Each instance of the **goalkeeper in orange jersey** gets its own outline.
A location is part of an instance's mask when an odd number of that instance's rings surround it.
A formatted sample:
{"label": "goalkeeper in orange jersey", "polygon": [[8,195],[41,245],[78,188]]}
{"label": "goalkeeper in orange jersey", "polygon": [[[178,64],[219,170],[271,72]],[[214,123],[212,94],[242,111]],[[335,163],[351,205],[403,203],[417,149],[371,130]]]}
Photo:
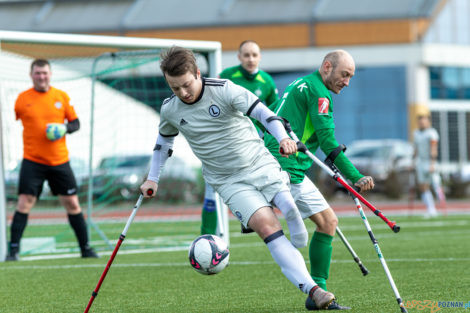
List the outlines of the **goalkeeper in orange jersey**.
{"label": "goalkeeper in orange jersey", "polygon": [[70,166],[65,137],[65,133],[73,133],[79,129],[80,123],[73,106],[69,102],[69,97],[65,92],[50,86],[51,70],[50,63],[42,58],[32,61],[30,74],[34,87],[23,92],[18,96],[15,106],[16,119],[22,120],[23,128],[23,144],[24,150],[19,179],[18,202],[11,226],[11,236],[6,261],[15,261],[19,260],[20,242],[24,230],[27,224],[28,215],[41,194],[44,181],[47,180],[53,194],[59,196],[60,203],[65,207],[70,224],[76,235],[80,248],[82,258],[98,257],[94,250],[90,247],[86,226],[77,194],[77,184],[72,170]]}

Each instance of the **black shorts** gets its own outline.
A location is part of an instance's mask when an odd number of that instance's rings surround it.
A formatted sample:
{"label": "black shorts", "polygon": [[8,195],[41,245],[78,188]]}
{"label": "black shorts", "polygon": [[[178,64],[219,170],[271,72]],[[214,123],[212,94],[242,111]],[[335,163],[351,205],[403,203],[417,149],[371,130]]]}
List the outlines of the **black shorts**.
{"label": "black shorts", "polygon": [[53,195],[73,195],[77,194],[77,186],[75,178],[69,162],[55,166],[48,166],[25,159],[23,159],[20,172],[19,185],[18,194],[26,194],[33,195],[39,198],[43,187],[44,181],[47,180]]}

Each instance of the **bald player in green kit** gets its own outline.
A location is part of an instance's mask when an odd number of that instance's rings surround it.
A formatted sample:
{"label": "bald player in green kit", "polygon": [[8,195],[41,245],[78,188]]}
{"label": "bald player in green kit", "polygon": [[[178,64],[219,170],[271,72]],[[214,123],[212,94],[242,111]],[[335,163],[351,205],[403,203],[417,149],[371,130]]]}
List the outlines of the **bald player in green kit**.
{"label": "bald player in green kit", "polygon": [[[245,40],[240,44],[238,53],[239,65],[227,68],[220,73],[220,78],[229,80],[238,85],[247,89],[256,95],[265,105],[269,107],[278,100],[278,92],[273,79],[268,73],[259,69],[259,65],[261,58],[261,53],[260,48],[256,42],[252,40]],[[205,197],[202,212],[202,217],[201,234],[216,234],[217,220],[217,215],[214,192],[210,186],[206,183]],[[257,130],[261,138],[263,138],[265,129],[257,120],[250,118]]]}
{"label": "bald player in green kit", "polygon": [[[319,147],[338,168],[341,172],[345,176],[363,191],[370,190],[375,186],[372,177],[362,175],[346,157],[336,140],[334,132],[335,128],[333,117],[333,104],[330,91],[337,94],[348,85],[355,72],[355,64],[351,55],[343,50],[335,50],[326,55],[321,65],[320,69],[309,75],[296,79],[286,89],[282,98],[271,107],[275,114],[288,120],[294,132],[313,154]],[[328,278],[332,252],[332,243],[338,221],[334,212],[317,188],[309,179],[305,179],[305,172],[311,167],[313,162],[307,155],[300,153],[284,158],[278,153],[279,145],[270,134],[264,134],[265,145],[276,158],[281,165],[282,169],[290,174],[290,190],[303,219],[310,219],[317,227],[310,242],[309,253],[311,268],[310,274],[316,283],[326,291],[326,282]],[[328,306],[327,310],[346,310],[351,309],[334,301]],[[317,306],[311,299],[307,299],[305,307],[309,310],[318,310]]]}

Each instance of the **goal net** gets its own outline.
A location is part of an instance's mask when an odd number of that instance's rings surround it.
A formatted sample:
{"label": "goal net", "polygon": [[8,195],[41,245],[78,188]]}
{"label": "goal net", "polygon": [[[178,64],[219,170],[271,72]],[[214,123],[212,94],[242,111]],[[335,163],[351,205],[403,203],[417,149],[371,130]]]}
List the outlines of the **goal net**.
{"label": "goal net", "polygon": [[[11,32],[0,32],[0,94],[1,114],[2,162],[4,173],[4,193],[0,192],[1,231],[0,238],[10,237],[5,225],[5,220],[10,219],[16,207],[18,178],[23,149],[21,121],[15,121],[14,106],[18,94],[32,86],[29,74],[31,61],[36,58],[44,58],[50,60],[52,72],[51,85],[68,93],[82,125],[79,131],[67,136],[70,161],[79,186],[79,198],[83,211],[87,213],[92,243],[99,251],[114,245],[109,238],[109,229],[115,229],[112,239],[117,239],[116,223],[125,222],[139,194],[139,187],[148,172],[150,159],[158,130],[160,105],[171,93],[159,69],[159,55],[163,49],[176,45],[194,50],[202,75],[216,76],[221,70],[221,48],[219,42],[183,41],[120,37]],[[192,153],[187,143],[182,136],[177,136],[173,157],[168,160],[159,185],[158,199],[144,202],[136,220],[154,221],[191,219],[198,222],[204,191],[204,184],[200,171],[200,163]],[[32,211],[21,244],[21,256],[30,257],[47,253],[70,253],[78,251],[75,239],[66,219],[65,211],[56,198],[52,196],[46,182],[39,200]],[[126,244],[127,248],[154,248],[163,242],[146,237]],[[0,262],[4,257],[6,240],[1,239]]]}

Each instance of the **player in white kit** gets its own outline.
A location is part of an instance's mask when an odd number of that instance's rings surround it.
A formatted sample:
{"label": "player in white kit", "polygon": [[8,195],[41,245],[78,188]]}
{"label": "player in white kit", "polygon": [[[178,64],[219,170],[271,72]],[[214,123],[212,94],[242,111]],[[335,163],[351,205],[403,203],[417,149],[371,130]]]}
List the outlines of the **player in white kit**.
{"label": "player in white kit", "polygon": [[[273,113],[251,92],[227,80],[202,78],[192,51],[178,47],[173,47],[162,54],[160,66],[167,82],[174,94],[163,102],[160,114],[159,132],[147,181],[142,184],[141,191],[147,197],[154,197],[157,191],[160,173],[166,160],[171,154],[174,137],[181,132],[185,137],[194,153],[202,161],[204,178],[220,195],[232,212],[244,225],[252,228],[267,245],[273,258],[280,267],[284,275],[297,287],[312,298],[321,307],[327,307],[335,298],[333,294],[318,287],[309,274],[302,256],[296,248],[306,246],[308,239],[307,231],[287,185],[288,178],[286,173],[282,171],[278,162],[264,146],[248,116],[259,120],[277,140],[286,155],[297,152],[296,143],[289,138],[281,122],[275,120],[271,122],[266,121]],[[290,231],[291,241],[286,238],[279,222],[272,209],[271,203],[275,204],[285,216]],[[151,196],[146,193],[153,189]]]}
{"label": "player in white kit", "polygon": [[430,190],[430,184],[431,186],[433,176],[436,170],[436,162],[438,154],[438,144],[439,136],[436,130],[431,127],[429,116],[428,114],[422,114],[418,116],[418,129],[414,130],[413,138],[415,150],[414,154],[415,158],[415,170],[422,200],[426,204],[427,210],[426,217],[433,217],[437,215],[437,213],[434,202],[433,196]]}

